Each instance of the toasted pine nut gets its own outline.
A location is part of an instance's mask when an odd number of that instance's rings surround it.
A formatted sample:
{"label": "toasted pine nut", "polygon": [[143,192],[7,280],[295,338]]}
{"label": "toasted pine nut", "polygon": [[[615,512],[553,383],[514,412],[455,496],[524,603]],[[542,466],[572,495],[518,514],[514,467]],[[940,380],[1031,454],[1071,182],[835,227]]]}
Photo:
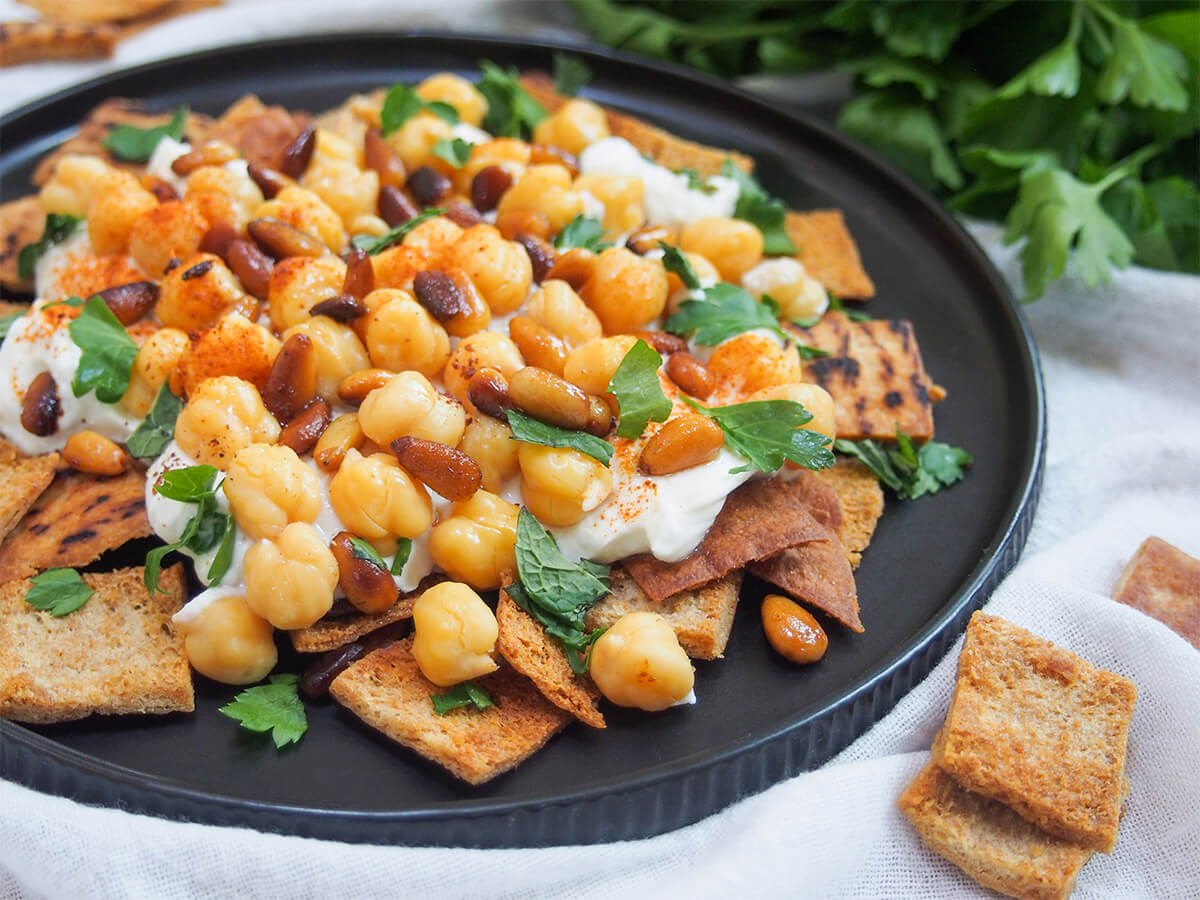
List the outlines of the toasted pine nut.
{"label": "toasted pine nut", "polygon": [[37,436],[47,436],[55,433],[58,429],[58,420],[62,412],[57,385],[53,377],[47,370],[35,377],[26,392],[22,404],[21,422],[25,430]]}
{"label": "toasted pine nut", "polygon": [[439,322],[443,322],[457,315],[470,312],[469,304],[456,283],[447,273],[437,270],[424,270],[416,273],[413,279],[413,293],[418,302]]}
{"label": "toasted pine nut", "polygon": [[666,356],[686,350],[687,344],[682,338],[667,332],[659,331],[640,331],[635,334],[660,354]]}
{"label": "toasted pine nut", "polygon": [[436,205],[450,192],[452,185],[449,178],[430,166],[425,165],[420,167],[410,174],[406,182],[406,187],[417,203],[426,208]]}
{"label": "toasted pine nut", "polygon": [[345,402],[355,405],[360,405],[369,393],[376,389],[385,386],[396,374],[386,369],[370,368],[348,374],[338,385],[338,396]]}
{"label": "toasted pine nut", "polygon": [[67,440],[62,453],[63,458],[72,468],[85,473],[108,476],[118,475],[127,469],[129,459],[121,447],[109,439],[91,430],[84,430],[71,435]]}
{"label": "toasted pine nut", "polygon": [[562,280],[567,282],[576,292],[580,291],[592,275],[596,256],[589,250],[577,247],[569,250],[563,254],[559,255],[543,280]]}
{"label": "toasted pine nut", "polygon": [[325,245],[317,238],[279,219],[272,217],[262,217],[249,222],[247,229],[250,235],[262,250],[277,259],[292,256],[320,257],[328,253]]}
{"label": "toasted pine nut", "polygon": [[99,295],[121,324],[130,325],[144,317],[158,300],[159,286],[153,281],[139,281],[104,289]]}
{"label": "toasted pine nut", "polygon": [[330,475],[338,470],[346,453],[351,449],[360,449],[367,440],[359,425],[357,414],[347,413],[339,416],[332,421],[319,438],[313,450],[314,461],[319,469]]}
{"label": "toasted pine nut", "polygon": [[274,169],[250,162],[247,169],[249,176],[263,193],[265,198],[270,199],[286,186],[294,183],[291,179]]}
{"label": "toasted pine nut", "polygon": [[270,279],[274,266],[274,261],[260,250],[255,244],[245,240],[235,239],[229,245],[226,252],[226,257],[229,267],[237,277],[243,287],[248,293],[261,300],[267,299]]}
{"label": "toasted pine nut", "polygon": [[529,364],[547,370],[561,377],[568,352],[568,348],[562,339],[528,316],[516,316],[509,322],[509,335],[520,351],[522,356]]}
{"label": "toasted pine nut", "polygon": [[366,251],[360,248],[353,248],[346,256],[347,270],[343,285],[342,293],[356,298],[361,299],[374,290],[374,273],[370,258]]}
{"label": "toasted pine nut", "polygon": [[660,225],[647,225],[632,233],[626,241],[626,248],[639,255],[643,255],[652,250],[660,249],[659,242],[673,244],[677,238],[675,231],[668,226]]}
{"label": "toasted pine nut", "polygon": [[534,281],[540,283],[546,280],[557,259],[556,251],[548,241],[524,231],[519,231],[515,237],[515,241],[523,246],[530,258]]}
{"label": "toasted pine nut", "polygon": [[373,560],[364,558],[357,552],[351,540],[352,536],[347,530],[337,534],[329,545],[339,569],[339,583],[351,604],[361,612],[369,614],[380,613],[391,607],[399,597],[398,588],[392,575]]}
{"label": "toasted pine nut", "polygon": [[468,399],[480,412],[503,421],[507,421],[506,409],[512,405],[508,392],[508,380],[499,370],[489,367],[483,367],[474,373],[468,383]]}
{"label": "toasted pine nut", "polygon": [[311,307],[309,311],[311,316],[325,316],[343,324],[353,322],[367,313],[367,308],[360,300],[349,294],[339,294],[322,301]]}
{"label": "toasted pine nut", "polygon": [[234,147],[222,142],[214,141],[205,144],[178,157],[171,164],[172,171],[178,176],[186,176],[203,166],[220,166],[239,157],[238,151]]}
{"label": "toasted pine nut", "polygon": [[512,175],[497,165],[489,165],[481,170],[474,176],[471,186],[471,198],[476,209],[483,212],[495,209],[502,195],[512,184]]}
{"label": "toasted pine nut", "polygon": [[294,178],[299,178],[307,169],[311,161],[316,145],[315,126],[309,125],[281,150],[277,162],[277,167],[282,174]]}
{"label": "toasted pine nut", "polygon": [[288,446],[298,454],[304,454],[313,448],[331,423],[331,407],[323,399],[317,398],[289,421],[280,434],[279,443]]}
{"label": "toasted pine nut", "polygon": [[262,312],[262,302],[257,299],[252,295],[247,293],[242,295],[228,309],[229,312],[236,312],[252,323],[257,321]]}
{"label": "toasted pine nut", "polygon": [[591,418],[591,406],[587,395],[577,387],[554,373],[534,366],[526,366],[513,374],[509,381],[508,393],[513,406],[541,421],[567,429],[584,430]]}
{"label": "toasted pine nut", "polygon": [[708,397],[713,388],[713,380],[705,365],[685,350],[671,354],[667,361],[665,371],[669,378],[688,395],[701,399]]}
{"label": "toasted pine nut", "polygon": [[472,205],[460,200],[451,200],[446,207],[445,217],[464,229],[470,228],[483,222],[482,216]]}
{"label": "toasted pine nut", "polygon": [[369,129],[364,136],[364,158],[367,168],[379,173],[380,186],[403,187],[406,179],[406,173],[403,165],[399,158],[387,143],[378,129]]}
{"label": "toasted pine nut", "polygon": [[588,423],[583,427],[587,432],[604,438],[612,431],[617,417],[613,412],[607,398],[614,396],[610,394],[603,397],[589,396],[590,413]]}
{"label": "toasted pine nut", "polygon": [[143,174],[140,178],[142,185],[153,194],[162,203],[181,200],[180,195],[171,184],[159,176],[147,174]]}
{"label": "toasted pine nut", "polygon": [[468,499],[481,487],[482,471],[477,462],[466,453],[437,442],[415,437],[407,436],[393,440],[391,447],[403,468],[445,498],[456,501]]}
{"label": "toasted pine nut", "polygon": [[203,236],[198,249],[202,252],[215,254],[225,260],[231,243],[239,237],[233,225],[228,222],[217,222],[208,229]]}
{"label": "toasted pine nut", "polygon": [[316,353],[311,339],[307,335],[297,333],[287,339],[274,362],[262,394],[264,403],[269,411],[282,422],[287,422],[303,410],[316,395],[318,370]]}
{"label": "toasted pine nut", "polygon": [[399,186],[385,185],[380,188],[378,199],[378,209],[380,217],[392,228],[410,220],[419,214],[419,210],[414,204],[401,190]]}
{"label": "toasted pine nut", "polygon": [[546,144],[534,143],[530,145],[530,165],[549,164],[557,164],[565,167],[574,179],[579,173],[579,163],[577,158],[569,152],[561,148]]}
{"label": "toasted pine nut", "polygon": [[718,424],[711,419],[697,414],[688,413],[670,420],[646,443],[640,459],[640,468],[648,475],[665,475],[684,470],[710,461],[715,458],[724,442],[724,433]]}

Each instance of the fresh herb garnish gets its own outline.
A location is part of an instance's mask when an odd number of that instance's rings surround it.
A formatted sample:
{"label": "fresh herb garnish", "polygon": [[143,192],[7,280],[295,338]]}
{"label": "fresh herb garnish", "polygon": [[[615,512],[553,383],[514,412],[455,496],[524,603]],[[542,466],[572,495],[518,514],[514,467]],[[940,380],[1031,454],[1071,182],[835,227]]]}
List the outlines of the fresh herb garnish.
{"label": "fresh herb garnish", "polygon": [[443,716],[454,710],[468,706],[474,706],[476,710],[484,710],[494,705],[490,695],[482,688],[472,682],[468,681],[457,684],[451,689],[443,694],[431,695],[431,700],[436,714]]}
{"label": "fresh herb garnish", "polygon": [[767,329],[786,339],[790,337],[779,325],[776,306],[758,301],[741,287],[727,283],[719,283],[704,290],[705,300],[684,300],[678,311],[665,322],[664,330],[679,335],[691,335],[695,343],[705,346],[714,346],[737,334],[758,329]]}
{"label": "fresh herb garnish", "polygon": [[94,296],[84,304],[80,313],[68,326],[70,338],[83,351],[72,384],[75,397],[83,396],[94,389],[98,400],[107,403],[116,403],[121,399],[129,385],[131,370],[138,351],[137,345],[100,296]]}
{"label": "fresh herb garnish", "polygon": [[507,410],[508,423],[513,433],[513,439],[528,443],[566,449],[572,449],[585,454],[606,465],[610,462],[614,449],[610,443],[596,436],[583,431],[575,431],[562,428],[542,422],[515,410]]}
{"label": "fresh herb garnish", "polygon": [[769,196],[753,176],[744,171],[727,158],[722,167],[722,175],[736,181],[739,191],[733,217],[750,222],[762,232],[764,242],[763,253],[769,255],[794,255],[798,251],[785,229],[787,211],[782,201]]}
{"label": "fresh herb garnish", "polygon": [[218,472],[213,466],[198,465],[166,471],[152,490],[164,497],[181,502],[196,504],[197,508],[178,540],[153,549],[146,555],[144,580],[148,590],[153,593],[159,590],[158,581],[163,559],[168,553],[186,548],[200,555],[218,547],[207,576],[207,585],[211,587],[219,583],[230,567],[236,527],[231,516],[219,509],[216,498]]}
{"label": "fresh herb garnish", "polygon": [[148,414],[138,426],[126,442],[126,446],[132,456],[141,459],[157,457],[174,437],[176,420],[183,408],[183,401],[172,392],[164,381]]}
{"label": "fresh herb garnish", "polygon": [[457,110],[450,104],[440,101],[424,101],[412,87],[402,84],[394,84],[387,93],[381,111],[381,130],[386,137],[398,129],[409,119],[422,112],[429,112],[452,125],[460,122]]}
{"label": "fresh herb garnish", "polygon": [[961,480],[965,475],[964,467],[972,465],[973,457],[963,449],[939,442],[930,441],[915,450],[910,437],[897,428],[897,448],[889,449],[870,439],[855,441],[839,439],[834,442],[834,450],[860,460],[887,486],[899,496],[911,500],[936,492]]}
{"label": "fresh herb garnish", "polygon": [[861,323],[872,321],[872,316],[864,311],[848,307],[844,304],[842,300],[835,295],[827,292],[829,303],[829,310],[843,313],[850,321]]}
{"label": "fresh herb garnish", "polygon": [[412,549],[412,540],[408,538],[402,538],[398,540],[396,552],[389,570],[391,574],[398,576],[401,575],[410,557]]}
{"label": "fresh herb garnish", "polygon": [[370,543],[360,537],[352,536],[349,539],[353,556],[371,563],[384,570],[388,568],[382,557]]}
{"label": "fresh herb garnish", "polygon": [[483,75],[477,87],[488,101],[488,111],[482,123],[483,129],[494,135],[527,139],[531,136],[533,128],[547,116],[545,109],[519,84],[519,71],[514,67],[503,69],[491,61],[483,60],[479,64]]}
{"label": "fresh herb garnish", "polygon": [[602,223],[594,219],[588,218],[580,214],[570,221],[555,238],[554,245],[557,249],[582,248],[598,253],[612,246],[612,243],[603,241],[604,229]]}
{"label": "fresh herb garnish", "polygon": [[6,337],[14,323],[28,314],[28,312],[15,312],[0,317],[0,342],[2,342]]}
{"label": "fresh herb garnish", "polygon": [[306,714],[298,692],[299,676],[292,674],[270,675],[269,683],[249,688],[237,694],[233,701],[219,708],[220,713],[238,722],[243,729],[258,733],[270,732],[276,749],[299,741],[307,731],[308,726]]}
{"label": "fresh herb garnish", "polygon": [[669,417],[673,407],[671,400],[664,394],[657,370],[662,363],[662,356],[643,340],[638,339],[625,355],[611,378],[608,390],[616,396],[620,413],[617,435],[624,438],[635,439],[641,435],[649,421],[664,422]]}
{"label": "fresh herb garnish", "polygon": [[835,461],[829,446],[829,437],[801,427],[811,421],[812,416],[801,403],[785,400],[754,401],[710,408],[684,396],[691,406],[720,425],[730,448],[748,460],[747,464],[730,469],[731,475],[756,469],[768,473],[776,472],[787,460],[809,469],[818,470],[831,467]]}
{"label": "fresh herb garnish", "polygon": [[698,191],[706,195],[711,195],[715,193],[717,189],[716,185],[709,184],[695,169],[687,167],[675,170],[675,174],[682,175],[686,177],[689,189]]}
{"label": "fresh herb garnish", "polygon": [[453,138],[452,140],[440,139],[435,142],[431,150],[432,154],[442,159],[456,169],[461,169],[468,161],[472,152],[472,144],[461,138]]}
{"label": "fresh herb garnish", "polygon": [[829,351],[814,347],[808,345],[797,341],[795,346],[799,356],[802,361],[809,361],[815,359],[827,357],[831,355]]}
{"label": "fresh herb garnish", "polygon": [[413,218],[395,227],[385,234],[378,237],[367,235],[357,235],[353,238],[352,242],[355,247],[365,250],[369,255],[376,255],[402,239],[405,235],[424,222],[446,212],[445,208],[438,207],[427,209]]}
{"label": "fresh herb garnish", "polygon": [[609,567],[585,560],[578,563],[569,562],[560,551],[555,540],[529,511],[522,508],[518,517],[516,551],[519,583],[504,588],[514,602],[544,626],[547,633],[559,640],[573,671],[580,674],[588,669],[590,647],[604,630],[586,631],[584,618],[589,607],[610,590]]}
{"label": "fresh herb garnish", "polygon": [[561,52],[554,52],[553,57],[553,74],[555,89],[561,95],[574,97],[578,94],[579,90],[591,80],[592,74],[590,67],[582,60],[575,56]]}
{"label": "fresh herb garnish", "polygon": [[46,612],[55,617],[62,617],[82,607],[93,594],[93,590],[74,568],[50,568],[31,578],[31,586],[23,599],[35,609]]}
{"label": "fresh herb garnish", "polygon": [[150,158],[160,140],[166,135],[178,141],[183,135],[186,126],[189,110],[185,105],[173,110],[172,118],[168,123],[148,128],[139,128],[124,124],[116,125],[103,139],[102,144],[118,159],[128,162],[145,162]]}
{"label": "fresh herb garnish", "polygon": [[71,237],[82,222],[82,218],[62,213],[50,213],[46,215],[42,238],[21,248],[18,258],[18,275],[23,281],[32,278],[37,261],[54,245],[65,241]]}
{"label": "fresh herb garnish", "polygon": [[700,289],[701,285],[700,279],[691,263],[680,249],[660,240],[659,245],[663,250],[664,254],[662,260],[663,265],[666,270],[677,275],[686,289],[691,290]]}

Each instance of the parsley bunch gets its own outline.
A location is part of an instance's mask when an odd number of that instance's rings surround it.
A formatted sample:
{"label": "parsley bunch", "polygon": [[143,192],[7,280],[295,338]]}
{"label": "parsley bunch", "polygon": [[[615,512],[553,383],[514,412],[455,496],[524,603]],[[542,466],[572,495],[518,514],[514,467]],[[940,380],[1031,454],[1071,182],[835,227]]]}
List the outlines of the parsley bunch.
{"label": "parsley bunch", "polygon": [[1006,242],[1019,243],[1027,299],[1034,300],[1069,269],[1089,286],[1109,280],[1112,269],[1130,264],[1200,274],[1200,90],[1200,11],[1193,0],[1069,0],[1035,3],[1006,0],[817,0],[804,4],[723,0],[694,4],[571,0],[581,25],[600,41],[650,55],[678,60],[727,77],[841,66],[855,77],[855,95],[840,109],[839,126],[884,154],[961,213],[1006,221]]}

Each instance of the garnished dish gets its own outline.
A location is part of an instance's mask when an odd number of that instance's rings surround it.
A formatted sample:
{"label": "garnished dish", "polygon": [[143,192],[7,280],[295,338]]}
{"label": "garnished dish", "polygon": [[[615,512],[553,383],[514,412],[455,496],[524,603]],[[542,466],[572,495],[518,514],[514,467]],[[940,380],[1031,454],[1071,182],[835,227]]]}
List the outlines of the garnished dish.
{"label": "garnished dish", "polygon": [[[696,702],[693,661],[722,658],[746,576],[772,585],[758,618],[769,646],[797,667],[821,660],[831,627],[863,632],[854,573],[884,508],[884,487],[910,501],[958,482],[972,457],[934,439],[933,404],[946,394],[926,372],[912,325],[862,310],[875,291],[838,210],[789,211],[754,178],[751,158],[688,141],[579,97],[580,62],[562,57],[556,80],[484,63],[477,83],[449,72],[355,96],[317,117],[243,98],[214,120],[183,108],[157,116],[111,100],[37,170],[38,195],[5,205],[4,284],[36,295],[32,306],[7,309],[0,368],[12,387],[0,394],[1,461],[13,487],[0,515],[0,642],[18,661],[0,672],[0,717],[51,723],[98,713],[190,713],[193,673],[232,686],[224,714],[284,747],[305,735],[305,702],[330,702],[472,785],[516,767],[573,720],[604,729],[604,702],[651,713]],[[86,571],[105,552],[152,535],[160,540],[136,569]],[[307,661],[299,671],[278,671],[280,632]]]}

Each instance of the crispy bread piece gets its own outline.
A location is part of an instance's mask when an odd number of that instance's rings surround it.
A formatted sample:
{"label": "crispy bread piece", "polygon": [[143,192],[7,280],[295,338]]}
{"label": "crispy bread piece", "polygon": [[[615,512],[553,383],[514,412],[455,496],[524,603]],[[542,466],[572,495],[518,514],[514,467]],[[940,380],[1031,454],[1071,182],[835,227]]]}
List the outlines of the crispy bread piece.
{"label": "crispy bread piece", "polygon": [[832,468],[815,473],[816,477],[831,487],[838,496],[842,512],[842,520],[836,531],[852,567],[857,568],[861,561],[862,553],[869,544],[884,507],[884,494],[878,479],[863,463],[850,458],[840,457]]}
{"label": "crispy bread piece", "polygon": [[752,563],[748,568],[750,573],[781,588],[790,595],[806,604],[820,609],[855,632],[865,631],[860,618],[856,586],[851,567],[844,549],[834,533],[829,533],[829,540],[814,540],[783,551],[767,559]]}
{"label": "crispy bread piece", "polygon": [[1122,799],[1128,732],[1138,691],[1127,678],[1099,669],[1081,658],[1002,619],[977,612],[971,618],[958,664],[958,679],[942,734],[933,749],[932,760],[967,789],[1003,803],[1044,830],[1098,851],[1109,853],[1115,844]]}
{"label": "crispy bread piece", "polygon": [[9,67],[23,64],[57,60],[103,59],[112,55],[118,36],[117,29],[109,25],[78,25],[49,22],[0,22],[0,67]]}
{"label": "crispy bread piece", "polygon": [[0,545],[0,581],[26,577],[51,566],[85,566],[107,551],[135,539],[152,535],[144,504],[145,474],[136,468],[118,476],[102,477],[69,470],[61,471],[18,525]]}
{"label": "crispy bread piece", "polygon": [[1064,900],[1073,890],[1077,876],[1094,851],[1046,833],[998,802],[967,792],[935,765],[930,762],[899,797],[898,805],[928,847],[956,865],[980,884],[1009,896],[1026,900]]}
{"label": "crispy bread piece", "polygon": [[1200,561],[1159,538],[1151,536],[1143,542],[1117,582],[1113,596],[1116,601],[1134,607],[1162,622],[1200,649]]}
{"label": "crispy bread piece", "polygon": [[[3,494],[0,498],[0,541],[10,535],[51,484],[62,465],[61,455],[57,452],[31,457],[23,455],[12,445],[5,441],[0,441],[0,481],[4,486]],[[0,567],[0,582],[20,575],[5,576]]]}
{"label": "crispy bread piece", "polygon": [[850,234],[841,211],[834,209],[801,212],[789,211],[785,221],[785,229],[797,248],[796,258],[804,265],[808,273],[838,298],[861,300],[869,299],[875,295],[875,286],[863,267],[858,248]]}
{"label": "crispy bread piece", "polygon": [[375,651],[350,666],[332,682],[330,693],[336,700],[370,726],[475,786],[512,769],[539,749],[574,718],[545,699],[528,679],[506,666],[476,682],[489,693],[495,705],[484,710],[465,708],[440,716],[433,709],[430,697],[446,692],[424,678],[412,654],[412,637]]}
{"label": "crispy bread piece", "polygon": [[834,397],[838,437],[855,440],[866,438],[894,441],[897,426],[916,441],[923,442],[933,437],[934,429],[930,394],[931,382],[926,373],[911,323],[901,320],[875,320],[855,323],[840,312],[831,312],[810,329],[792,328],[802,342],[832,354],[805,362],[805,378],[824,387]]}
{"label": "crispy bread piece", "polygon": [[40,240],[44,230],[45,214],[37,195],[31,195],[0,205],[0,286],[10,290],[25,293],[33,293],[32,280],[21,278],[19,274],[19,257],[22,247]]}
{"label": "crispy bread piece", "polygon": [[223,141],[237,148],[249,162],[270,167],[276,167],[278,154],[290,143],[309,122],[310,118],[306,113],[291,112],[280,106],[267,106],[255,95],[245,95],[226,110],[204,135],[206,141]]}
{"label": "crispy bread piece", "polygon": [[293,647],[300,653],[321,653],[338,648],[386,626],[412,617],[414,600],[429,586],[437,582],[432,580],[427,584],[423,581],[416,591],[401,596],[393,606],[381,613],[373,614],[356,613],[345,617],[320,620],[310,627],[288,631]]}
{"label": "crispy bread piece", "polygon": [[682,648],[691,658],[709,660],[721,658],[730,636],[743,578],[743,572],[738,570],[691,591],[683,591],[658,602],[652,601],[622,567],[616,566],[611,569],[611,593],[597,601],[588,611],[585,622],[589,629],[610,627],[626,613],[648,611],[660,613],[671,625]]}
{"label": "crispy bread piece", "polygon": [[149,14],[171,4],[171,0],[90,0],[83,2],[76,0],[19,0],[22,4],[38,11],[47,19],[57,22],[75,24],[97,24],[110,23],[138,17]]}
{"label": "crispy bread piece", "polygon": [[787,482],[772,479],[749,481],[731,494],[701,544],[685,559],[672,563],[663,562],[646,553],[625,559],[625,568],[651,599],[659,603],[671,596],[706,584],[746,565],[807,541],[828,539],[830,532],[809,513],[805,487],[799,482]]}
{"label": "crispy bread piece", "polygon": [[183,650],[183,641],[171,622],[171,616],[181,608],[187,596],[182,564],[163,569],[159,584],[166,593],[149,594],[144,586],[142,567],[82,576],[95,592],[81,609],[59,618],[34,609],[23,600],[31,584],[25,579],[0,584],[0,717],[31,723],[49,723],[73,720],[96,714],[163,713],[194,710],[191,670]]}
{"label": "crispy bread piece", "polygon": [[594,728],[605,728],[605,721],[599,710],[600,693],[590,678],[573,673],[561,648],[546,634],[545,629],[514,602],[505,591],[501,590],[496,611],[499,633],[496,648],[517,671],[529,678],[547,700]]}

